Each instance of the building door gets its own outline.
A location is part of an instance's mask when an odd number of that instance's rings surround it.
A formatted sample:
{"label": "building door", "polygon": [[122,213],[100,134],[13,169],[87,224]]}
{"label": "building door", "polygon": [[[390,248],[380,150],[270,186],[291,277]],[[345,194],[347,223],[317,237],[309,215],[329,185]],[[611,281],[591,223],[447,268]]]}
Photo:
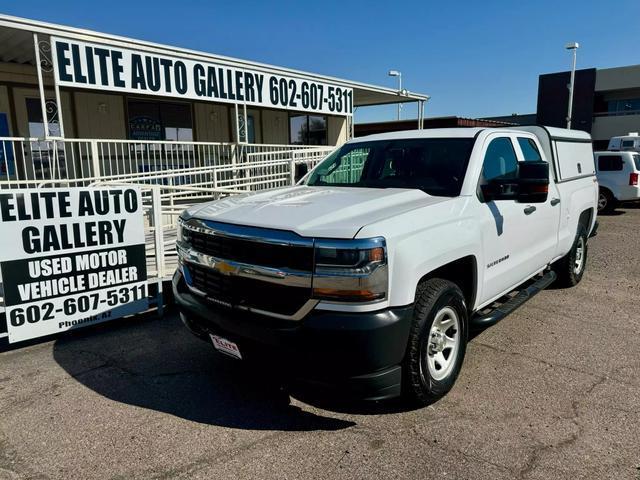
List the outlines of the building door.
{"label": "building door", "polygon": [[[130,147],[136,150],[137,165],[134,166],[138,173],[171,170],[187,169],[191,164],[194,152],[193,137],[193,125],[191,105],[187,103],[142,100],[138,99],[128,99],[128,138],[140,142]],[[170,182],[174,184],[181,184],[185,182],[185,177],[175,177],[170,179],[154,180],[154,182],[166,184]],[[163,143],[167,141],[176,143]]]}
{"label": "building door", "polygon": [[[27,149],[24,153],[25,159],[23,167],[25,175],[29,178],[39,179],[62,178],[66,177],[66,169],[64,143],[60,142],[48,141],[44,140],[45,136],[45,116],[43,115],[40,98],[27,97],[25,99],[28,127],[28,136],[34,140],[29,142]],[[50,137],[60,137],[61,133],[58,121],[58,108],[54,99],[47,99],[45,103],[46,115]]]}
{"label": "building door", "polygon": [[133,140],[158,141],[167,140],[181,142],[193,142],[193,124],[190,105],[186,103],[156,102],[134,99],[128,99],[128,137]]}

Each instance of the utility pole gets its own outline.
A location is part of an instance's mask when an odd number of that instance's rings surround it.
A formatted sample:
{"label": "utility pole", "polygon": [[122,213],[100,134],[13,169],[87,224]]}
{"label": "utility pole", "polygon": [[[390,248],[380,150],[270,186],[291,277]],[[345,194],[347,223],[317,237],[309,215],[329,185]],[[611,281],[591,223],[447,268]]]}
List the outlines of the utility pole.
{"label": "utility pole", "polygon": [[[402,92],[402,74],[400,71],[394,70],[390,70],[388,73],[389,76],[394,77],[398,77],[399,84],[398,89],[398,94],[399,96]],[[401,103],[398,103],[397,108],[397,120],[399,121],[401,118],[401,107],[402,107]]]}
{"label": "utility pole", "polygon": [[569,90],[568,112],[567,115],[567,129],[571,129],[572,119],[572,112],[574,91],[575,75],[577,56],[577,50],[579,47],[579,43],[573,42],[568,44],[564,47],[568,50],[573,50],[573,61],[570,79]]}

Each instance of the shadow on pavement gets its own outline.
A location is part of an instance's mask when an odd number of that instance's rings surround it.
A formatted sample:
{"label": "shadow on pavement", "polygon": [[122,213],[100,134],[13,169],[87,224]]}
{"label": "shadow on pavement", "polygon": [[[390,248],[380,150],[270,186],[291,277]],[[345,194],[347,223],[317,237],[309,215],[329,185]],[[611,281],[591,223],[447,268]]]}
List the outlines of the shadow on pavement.
{"label": "shadow on pavement", "polygon": [[356,425],[352,422],[317,415],[289,405],[289,397],[277,386],[259,373],[249,370],[244,364],[220,358],[209,345],[195,338],[184,328],[176,315],[168,314],[164,318],[130,319],[75,332],[56,341],[53,353],[55,361],[81,384],[112,400],[166,413],[196,422],[240,429],[297,431],[324,430],[340,430]]}

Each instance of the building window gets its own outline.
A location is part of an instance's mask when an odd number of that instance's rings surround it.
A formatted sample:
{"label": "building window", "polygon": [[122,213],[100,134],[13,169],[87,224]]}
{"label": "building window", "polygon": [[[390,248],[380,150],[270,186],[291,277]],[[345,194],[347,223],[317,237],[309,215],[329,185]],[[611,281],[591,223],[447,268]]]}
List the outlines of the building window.
{"label": "building window", "polygon": [[181,103],[155,102],[129,99],[128,104],[128,126],[129,138],[135,140],[141,140],[158,141],[163,140],[188,142],[193,140],[193,128],[190,104]]}
{"label": "building window", "polygon": [[[41,102],[40,98],[25,98],[28,123],[29,136],[33,138],[45,138],[45,126],[42,113]],[[46,100],[47,115],[49,124],[49,132],[50,136],[60,136],[60,130],[57,118],[58,112],[56,102],[53,100]]]}
{"label": "building window", "polygon": [[327,117],[314,115],[292,115],[289,117],[290,125],[290,143],[296,145],[327,145]]}
{"label": "building window", "polygon": [[640,113],[640,98],[632,98],[634,99],[614,100],[609,100],[607,103],[607,110],[610,115],[636,114]]}
{"label": "building window", "polygon": [[250,143],[254,143],[256,142],[255,135],[255,123],[254,116],[252,115],[247,115],[247,131],[248,135],[247,142]]}
{"label": "building window", "polygon": [[251,113],[246,116],[247,121],[245,126],[245,115],[239,112],[238,117],[239,136],[241,142],[255,143],[255,122],[254,117]]}

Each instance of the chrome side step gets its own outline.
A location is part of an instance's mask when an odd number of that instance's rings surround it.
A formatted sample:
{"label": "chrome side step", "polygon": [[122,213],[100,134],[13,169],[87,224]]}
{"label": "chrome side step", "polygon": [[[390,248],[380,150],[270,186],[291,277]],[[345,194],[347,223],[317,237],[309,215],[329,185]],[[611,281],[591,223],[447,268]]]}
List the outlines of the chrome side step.
{"label": "chrome side step", "polygon": [[521,290],[514,296],[488,313],[483,315],[476,314],[470,320],[470,326],[472,330],[477,330],[486,328],[494,325],[521,306],[541,291],[545,289],[554,282],[557,276],[554,272],[550,270],[531,285]]}

